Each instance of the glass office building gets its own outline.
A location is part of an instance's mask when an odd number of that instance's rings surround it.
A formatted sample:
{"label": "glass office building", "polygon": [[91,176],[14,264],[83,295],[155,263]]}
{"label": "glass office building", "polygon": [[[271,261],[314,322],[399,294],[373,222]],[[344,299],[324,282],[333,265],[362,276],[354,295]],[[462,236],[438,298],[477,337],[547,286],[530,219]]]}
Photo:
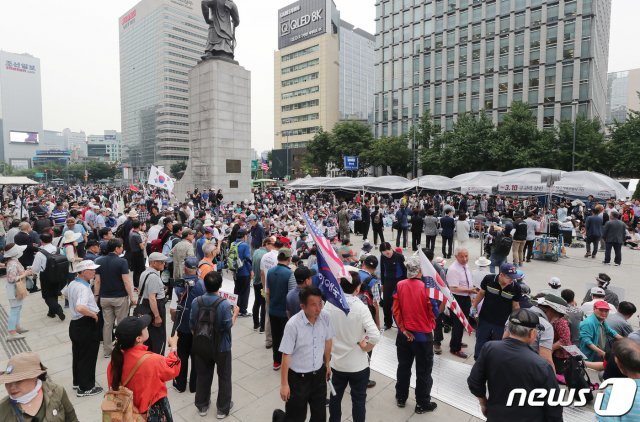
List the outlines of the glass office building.
{"label": "glass office building", "polygon": [[640,69],[632,69],[632,70],[610,73],[608,77],[607,114],[607,123],[609,124],[615,121],[622,122],[626,121],[629,111],[640,111],[640,100],[639,96],[640,88]]}
{"label": "glass office building", "polygon": [[375,131],[376,137],[406,134],[411,124],[427,111],[443,129],[451,129],[457,116],[463,113],[485,110],[495,123],[500,123],[514,100],[529,103],[540,127],[552,128],[559,120],[572,120],[575,106],[580,115],[604,120],[606,115],[607,71],[611,0],[377,0]]}
{"label": "glass office building", "polygon": [[168,168],[173,163],[189,159],[189,72],[197,63],[204,52],[208,32],[208,28],[202,16],[199,2],[188,0],[143,0],[119,18],[120,38],[121,93],[123,158],[124,162],[132,166],[138,177],[146,177],[145,173],[151,164]]}
{"label": "glass office building", "polygon": [[353,119],[365,121],[373,125],[373,109],[375,78],[375,54],[374,49],[375,39],[373,35],[346,22],[341,20],[339,33],[340,45],[340,74],[339,105],[340,119]]}

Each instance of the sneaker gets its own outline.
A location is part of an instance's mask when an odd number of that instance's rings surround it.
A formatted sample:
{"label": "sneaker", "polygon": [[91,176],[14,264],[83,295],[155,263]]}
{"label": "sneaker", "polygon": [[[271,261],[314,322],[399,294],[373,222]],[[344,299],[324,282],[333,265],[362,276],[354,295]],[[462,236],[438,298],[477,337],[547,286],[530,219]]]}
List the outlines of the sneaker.
{"label": "sneaker", "polygon": [[253,330],[254,332],[258,331],[259,327],[260,326],[255,326],[254,324]]}
{"label": "sneaker", "polygon": [[231,401],[230,404],[229,411],[226,413],[224,413],[219,410],[217,412],[217,419],[222,419],[226,418],[229,414],[234,405],[233,401]]}
{"label": "sneaker", "polygon": [[76,391],[79,389],[79,386],[77,385],[73,385],[72,388],[75,392]]}
{"label": "sneaker", "polygon": [[396,401],[397,407],[402,408],[404,408],[406,405],[406,400],[396,399]]}
{"label": "sneaker", "polygon": [[273,369],[274,371],[278,371],[281,367],[281,363],[274,362],[273,365]]}
{"label": "sneaker", "polygon": [[203,417],[207,416],[209,408],[208,406],[206,407],[198,408],[198,412],[199,416]]}
{"label": "sneaker", "polygon": [[415,409],[415,413],[417,414],[421,414],[434,411],[437,407],[437,405],[435,402],[431,402],[424,406],[418,405],[416,405]]}
{"label": "sneaker", "polygon": [[439,343],[434,343],[433,349],[434,347],[434,352],[436,355],[440,355],[442,352],[441,344]]}
{"label": "sneaker", "polygon": [[99,386],[95,385],[92,389],[84,391],[79,390],[78,388],[76,395],[78,397],[84,397],[98,395],[102,393],[103,392],[103,388]]}
{"label": "sneaker", "polygon": [[367,386],[367,388],[374,388],[376,385],[377,384],[376,381],[372,380],[369,380]]}
{"label": "sneaker", "polygon": [[14,341],[21,340],[25,338],[25,336],[20,334],[16,332],[15,334],[10,334],[6,337],[6,341]]}
{"label": "sneaker", "polygon": [[271,349],[272,348],[272,344],[265,344],[265,348],[267,349]]}
{"label": "sneaker", "polygon": [[264,334],[265,330],[264,328],[260,328],[259,331],[260,334]]}
{"label": "sneaker", "polygon": [[614,266],[619,266],[622,264],[616,263],[614,263]]}
{"label": "sneaker", "polygon": [[240,312],[239,317],[248,317],[252,316],[252,313],[244,312],[246,313],[241,313]]}

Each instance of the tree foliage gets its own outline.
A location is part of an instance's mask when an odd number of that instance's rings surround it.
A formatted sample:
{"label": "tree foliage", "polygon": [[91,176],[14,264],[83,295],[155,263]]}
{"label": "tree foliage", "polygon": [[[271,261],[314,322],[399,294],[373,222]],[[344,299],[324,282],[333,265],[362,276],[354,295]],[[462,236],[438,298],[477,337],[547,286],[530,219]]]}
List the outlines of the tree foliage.
{"label": "tree foliage", "polygon": [[370,148],[361,155],[361,158],[371,166],[382,167],[386,170],[387,166],[390,170],[391,174],[396,175],[404,175],[411,171],[411,167],[412,153],[409,147],[409,140],[404,137],[384,137],[373,141]]}
{"label": "tree foliage", "polygon": [[183,175],[186,170],[187,166],[187,162],[185,161],[180,161],[170,165],[170,173],[173,178],[180,179]]}

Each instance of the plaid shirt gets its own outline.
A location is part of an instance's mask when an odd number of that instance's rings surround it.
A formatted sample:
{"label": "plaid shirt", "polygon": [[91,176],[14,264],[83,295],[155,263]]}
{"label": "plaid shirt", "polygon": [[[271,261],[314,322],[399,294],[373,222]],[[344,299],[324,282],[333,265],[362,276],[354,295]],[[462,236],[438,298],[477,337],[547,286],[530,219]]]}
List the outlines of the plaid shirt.
{"label": "plaid shirt", "polygon": [[146,222],[148,221],[150,217],[150,213],[147,211],[139,211],[138,216],[138,220],[141,222]]}

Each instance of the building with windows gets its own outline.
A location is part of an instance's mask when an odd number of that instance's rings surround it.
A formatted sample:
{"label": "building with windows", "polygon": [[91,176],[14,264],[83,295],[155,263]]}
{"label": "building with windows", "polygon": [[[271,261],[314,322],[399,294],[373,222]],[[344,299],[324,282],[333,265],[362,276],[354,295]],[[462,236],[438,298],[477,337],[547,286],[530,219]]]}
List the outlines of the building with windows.
{"label": "building with windows", "polygon": [[0,50],[0,162],[8,163],[17,169],[25,169],[32,166],[32,160],[44,134],[43,126],[42,107],[41,75],[40,60],[28,54],[16,54]]}
{"label": "building with windows", "polygon": [[72,159],[78,160],[76,159],[84,158],[88,156],[87,145],[87,137],[85,131],[74,132],[67,128],[64,128],[62,132],[63,137],[65,141],[66,148],[71,151]]}
{"label": "building with windows", "polygon": [[113,130],[105,130],[103,135],[92,135],[88,136],[87,149],[88,147],[88,157],[111,163],[120,163],[122,160],[122,153],[121,149],[122,139],[121,133]]}
{"label": "building with windows", "polygon": [[188,0],[143,0],[119,18],[122,133],[122,157],[134,170],[136,175],[144,175],[152,164],[168,168],[173,162],[189,160],[189,97],[188,74],[203,55],[208,33],[208,27],[203,18],[199,2]]}
{"label": "building with windows", "polygon": [[39,146],[37,150],[67,150],[67,145],[66,140],[62,132],[49,130],[44,130],[44,135],[43,140]]}
{"label": "building with windows", "polygon": [[553,127],[559,120],[572,120],[575,106],[580,115],[605,120],[609,32],[611,0],[377,0],[375,131],[376,137],[396,135],[408,132],[410,125],[428,111],[443,129],[451,129],[457,116],[463,113],[485,110],[495,123],[501,122],[513,100],[529,103],[540,127]]}
{"label": "building with windows", "polygon": [[[306,145],[320,129],[330,131],[339,120],[350,118],[372,121],[374,85],[374,41],[374,36],[340,19],[340,14],[332,0],[301,0],[279,10],[279,50],[275,52],[274,68],[275,74],[275,149],[296,149],[303,152]],[[283,159],[283,166],[295,160]],[[295,177],[289,172],[283,168],[283,172]]]}
{"label": "building with windows", "polygon": [[622,122],[626,121],[629,111],[640,111],[640,69],[631,69],[633,70],[609,73],[608,78],[607,113],[606,124],[610,124],[615,121]]}

